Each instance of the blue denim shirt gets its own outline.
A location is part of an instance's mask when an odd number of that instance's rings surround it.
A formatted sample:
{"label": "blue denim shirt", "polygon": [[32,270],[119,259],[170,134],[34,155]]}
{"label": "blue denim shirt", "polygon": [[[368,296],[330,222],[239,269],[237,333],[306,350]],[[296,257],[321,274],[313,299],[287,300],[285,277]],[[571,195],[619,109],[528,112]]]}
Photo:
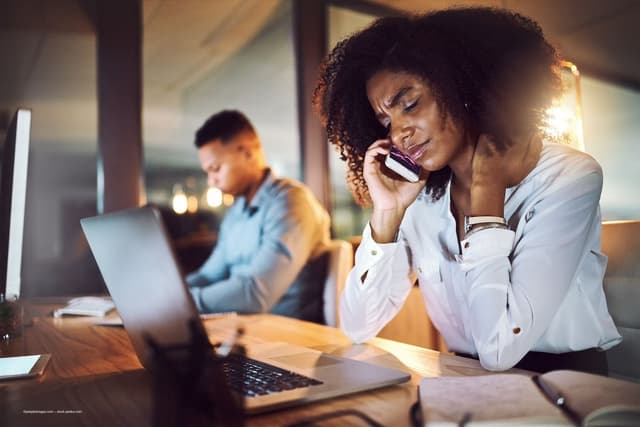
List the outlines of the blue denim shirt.
{"label": "blue denim shirt", "polygon": [[270,312],[317,322],[322,322],[322,295],[326,272],[326,258],[327,245],[330,239],[330,224],[329,215],[305,186],[294,180],[275,177],[271,171],[267,176],[248,206],[244,197],[237,198],[221,223],[217,245],[210,256],[200,269],[188,276],[187,280],[198,309],[204,313],[234,311],[242,313]]}

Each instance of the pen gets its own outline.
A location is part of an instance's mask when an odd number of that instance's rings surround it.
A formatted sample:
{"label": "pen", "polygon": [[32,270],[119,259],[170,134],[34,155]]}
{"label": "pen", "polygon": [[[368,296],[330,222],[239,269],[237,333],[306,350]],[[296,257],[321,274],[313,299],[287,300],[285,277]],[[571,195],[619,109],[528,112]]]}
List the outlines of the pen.
{"label": "pen", "polygon": [[224,357],[228,356],[231,352],[238,339],[244,335],[244,328],[240,326],[235,329],[233,334],[226,340],[219,345],[216,352],[220,357]]}
{"label": "pen", "polygon": [[560,409],[569,419],[575,426],[581,426],[581,420],[579,416],[572,408],[568,406],[567,402],[564,396],[552,388],[550,384],[538,375],[532,377],[533,381],[549,401]]}
{"label": "pen", "polygon": [[471,420],[472,416],[471,412],[468,412],[468,411],[464,413],[462,417],[458,422],[457,426],[459,427],[463,427],[467,425]]}

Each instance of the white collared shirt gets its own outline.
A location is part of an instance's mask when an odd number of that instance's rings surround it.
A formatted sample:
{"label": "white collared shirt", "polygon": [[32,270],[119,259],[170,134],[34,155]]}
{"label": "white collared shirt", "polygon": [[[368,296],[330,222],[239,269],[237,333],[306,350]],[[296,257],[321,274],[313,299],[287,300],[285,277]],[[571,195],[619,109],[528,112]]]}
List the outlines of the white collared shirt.
{"label": "white collared shirt", "polygon": [[341,328],[354,342],[362,342],[374,337],[399,311],[417,278],[430,317],[451,351],[477,355],[485,369],[499,370],[512,368],[528,351],[559,353],[595,348],[608,349],[622,340],[608,312],[603,287],[603,279],[607,258],[600,251],[601,222],[599,200],[602,187],[602,171],[597,162],[588,155],[559,144],[547,143],[543,147],[538,164],[521,183],[506,190],[504,212],[510,229],[485,229],[472,234],[465,240],[458,242],[455,219],[450,211],[450,189],[436,202],[422,192],[405,213],[396,243],[379,244],[374,241],[367,225],[342,297],[340,307]]}

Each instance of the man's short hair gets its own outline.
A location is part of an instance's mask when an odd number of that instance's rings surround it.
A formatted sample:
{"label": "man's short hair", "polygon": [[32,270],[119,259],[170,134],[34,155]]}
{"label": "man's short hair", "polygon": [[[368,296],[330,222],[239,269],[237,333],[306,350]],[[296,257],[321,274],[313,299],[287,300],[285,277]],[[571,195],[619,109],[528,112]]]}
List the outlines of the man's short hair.
{"label": "man's short hair", "polygon": [[197,131],[195,137],[195,145],[199,148],[214,140],[219,140],[224,144],[226,144],[239,134],[243,132],[249,132],[254,135],[256,135],[254,128],[248,118],[242,112],[235,110],[223,110],[211,116]]}

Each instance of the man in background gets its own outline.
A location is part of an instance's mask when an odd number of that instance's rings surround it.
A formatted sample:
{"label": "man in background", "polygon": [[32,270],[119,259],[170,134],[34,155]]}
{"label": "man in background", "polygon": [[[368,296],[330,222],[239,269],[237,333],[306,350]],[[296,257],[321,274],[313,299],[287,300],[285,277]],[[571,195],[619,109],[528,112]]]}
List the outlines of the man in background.
{"label": "man in background", "polygon": [[251,123],[241,112],[224,110],[210,117],[196,133],[195,143],[202,168],[208,175],[208,184],[234,196],[235,200],[221,224],[217,244],[211,255],[199,269],[186,278],[199,311],[205,313],[233,311],[244,313],[269,312],[322,323],[322,297],[326,271],[326,255],[330,223],[329,215],[305,186],[295,180],[276,177],[267,164],[260,140]]}

